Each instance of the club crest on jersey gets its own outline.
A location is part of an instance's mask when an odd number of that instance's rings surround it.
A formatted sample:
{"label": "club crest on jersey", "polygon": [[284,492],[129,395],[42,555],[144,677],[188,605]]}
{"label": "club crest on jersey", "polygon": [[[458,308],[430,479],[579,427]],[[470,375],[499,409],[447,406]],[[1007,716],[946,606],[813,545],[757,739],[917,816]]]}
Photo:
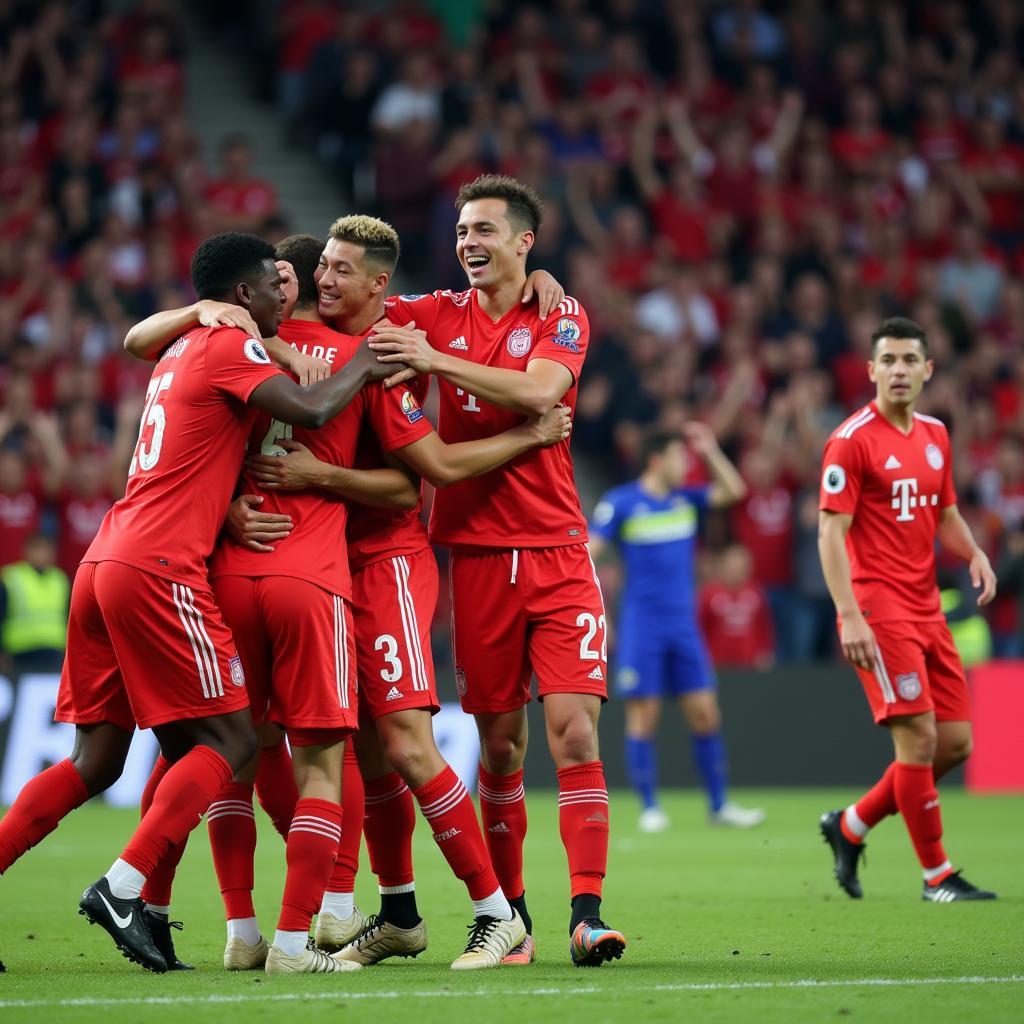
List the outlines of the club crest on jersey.
{"label": "club crest on jersey", "polygon": [[520,358],[526,355],[532,346],[533,339],[531,330],[526,327],[518,327],[509,332],[506,343],[509,354],[516,358]]}
{"label": "club crest on jersey", "polygon": [[245,683],[245,677],[240,657],[237,654],[229,658],[229,666],[231,682],[237,687],[242,687]]}
{"label": "club crest on jersey", "polygon": [[823,474],[822,486],[826,493],[831,494],[837,494],[843,491],[846,485],[846,477],[845,470],[840,466],[836,464],[831,464],[826,467]]}
{"label": "club crest on jersey", "polygon": [[906,700],[915,700],[922,693],[922,688],[918,673],[914,672],[902,674],[896,676],[897,689],[901,697]]}
{"label": "club crest on jersey", "polygon": [[926,459],[930,467],[935,470],[941,470],[944,465],[944,459],[941,451],[935,444],[929,444],[925,450]]}
{"label": "club crest on jersey", "polygon": [[261,342],[254,338],[248,338],[245,342],[243,348],[244,353],[247,358],[254,363],[261,364],[270,364],[271,360]]}
{"label": "club crest on jersey", "polygon": [[410,423],[415,423],[423,417],[423,412],[415,398],[408,390],[402,396],[401,403],[403,412]]}

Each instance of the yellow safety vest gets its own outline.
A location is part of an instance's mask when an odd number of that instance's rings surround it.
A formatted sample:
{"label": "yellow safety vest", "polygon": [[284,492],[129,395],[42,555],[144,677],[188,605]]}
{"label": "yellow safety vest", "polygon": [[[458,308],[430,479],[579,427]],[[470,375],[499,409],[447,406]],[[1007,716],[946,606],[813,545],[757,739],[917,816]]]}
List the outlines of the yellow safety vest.
{"label": "yellow safety vest", "polygon": [[[992,641],[990,628],[985,618],[978,612],[963,619],[948,623],[953,640],[964,666],[969,667],[987,662],[992,656]],[[957,609],[964,600],[960,590],[948,589],[940,592],[941,609],[945,615]]]}
{"label": "yellow safety vest", "polygon": [[67,577],[59,568],[53,567],[40,572],[25,561],[5,566],[0,572],[7,596],[7,611],[2,630],[2,645],[7,654],[16,655],[43,649],[64,650],[66,643],[69,585]]}

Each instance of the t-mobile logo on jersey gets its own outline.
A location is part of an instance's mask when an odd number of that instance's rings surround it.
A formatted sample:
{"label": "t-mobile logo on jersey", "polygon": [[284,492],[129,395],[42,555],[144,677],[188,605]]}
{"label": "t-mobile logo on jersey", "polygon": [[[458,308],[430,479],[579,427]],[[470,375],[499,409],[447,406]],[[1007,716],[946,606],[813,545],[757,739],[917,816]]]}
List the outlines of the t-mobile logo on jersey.
{"label": "t-mobile logo on jersey", "polygon": [[897,521],[911,521],[916,518],[909,510],[917,507],[934,506],[938,504],[938,495],[918,495],[918,484],[916,478],[898,479],[892,482],[892,508],[898,510]]}

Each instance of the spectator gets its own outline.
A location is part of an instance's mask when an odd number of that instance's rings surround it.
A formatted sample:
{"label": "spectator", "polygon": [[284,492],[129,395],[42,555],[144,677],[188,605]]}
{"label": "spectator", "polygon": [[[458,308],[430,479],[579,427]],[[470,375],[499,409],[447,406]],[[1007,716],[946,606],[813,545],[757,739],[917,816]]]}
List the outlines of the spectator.
{"label": "spectator", "polygon": [[701,589],[699,613],[702,631],[706,639],[711,657],[716,666],[729,667],[770,668],[774,662],[774,643],[771,613],[765,591],[752,577],[752,559],[749,551],[741,545],[730,545],[717,557],[715,576]]}

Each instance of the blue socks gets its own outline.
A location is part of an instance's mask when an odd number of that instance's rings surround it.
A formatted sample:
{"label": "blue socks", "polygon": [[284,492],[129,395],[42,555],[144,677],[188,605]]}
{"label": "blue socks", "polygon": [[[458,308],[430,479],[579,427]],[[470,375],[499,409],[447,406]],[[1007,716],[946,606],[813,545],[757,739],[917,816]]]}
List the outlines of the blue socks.
{"label": "blue socks", "polygon": [[712,813],[719,811],[726,800],[727,774],[726,752],[724,742],[719,733],[708,735],[693,735],[693,754],[695,766],[707,793]]}
{"label": "blue socks", "polygon": [[627,775],[631,784],[639,795],[645,810],[657,806],[656,790],[657,775],[656,751],[653,739],[632,737],[627,735],[625,739],[625,748]]}

